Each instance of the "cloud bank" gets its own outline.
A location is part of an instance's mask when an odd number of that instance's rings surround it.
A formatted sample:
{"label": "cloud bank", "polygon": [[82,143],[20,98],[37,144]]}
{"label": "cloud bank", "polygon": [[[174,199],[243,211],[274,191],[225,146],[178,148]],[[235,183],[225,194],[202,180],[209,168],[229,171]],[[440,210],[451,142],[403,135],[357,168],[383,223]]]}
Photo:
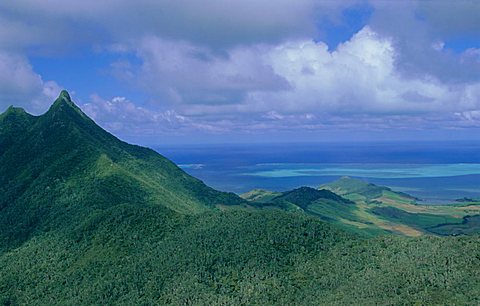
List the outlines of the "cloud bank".
{"label": "cloud bank", "polygon": [[[93,77],[90,96],[79,101],[85,111],[110,130],[126,135],[175,133],[185,135],[201,132],[219,134],[295,131],[363,130],[367,131],[396,130],[435,130],[474,129],[480,127],[480,38],[479,25],[480,5],[473,1],[407,1],[403,2],[365,1],[324,2],[309,0],[272,2],[268,1],[136,1],[91,1],[73,2],[54,0],[43,3],[31,0],[0,4],[0,69],[4,72],[0,77],[0,106],[22,103],[29,109],[39,113],[60,89],[56,81],[45,81],[32,67],[28,57],[52,57],[87,52],[92,57],[105,56],[110,59],[106,74]],[[111,78],[142,94],[138,96],[105,96],[100,88],[95,88],[95,78]],[[338,45],[331,45],[324,39],[325,33],[349,26],[349,17],[362,21],[358,28],[350,29],[351,35]],[[348,16],[362,13],[362,18]]]}
{"label": "cloud bank", "polygon": [[34,72],[28,61],[25,57],[14,54],[5,53],[0,51],[0,107],[5,108],[9,105],[14,104],[19,106],[28,108],[32,112],[36,114],[41,113],[58,95],[61,89],[55,81],[46,81],[42,80],[41,76]]}

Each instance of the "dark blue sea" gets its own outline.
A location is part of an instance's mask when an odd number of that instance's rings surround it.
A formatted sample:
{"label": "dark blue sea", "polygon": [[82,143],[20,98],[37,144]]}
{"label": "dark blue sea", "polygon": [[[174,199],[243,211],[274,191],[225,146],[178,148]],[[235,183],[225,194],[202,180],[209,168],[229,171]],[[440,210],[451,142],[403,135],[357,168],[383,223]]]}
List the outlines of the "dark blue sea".
{"label": "dark blue sea", "polygon": [[422,199],[427,203],[446,204],[463,197],[480,198],[480,142],[429,142],[335,143],[256,144],[202,145],[189,145],[162,147],[155,148],[158,152],[172,160],[190,174],[202,180],[207,184],[219,190],[241,193],[257,188],[282,191],[302,186],[316,187],[344,176],[360,178],[373,183],[388,186],[395,190],[406,192]]}

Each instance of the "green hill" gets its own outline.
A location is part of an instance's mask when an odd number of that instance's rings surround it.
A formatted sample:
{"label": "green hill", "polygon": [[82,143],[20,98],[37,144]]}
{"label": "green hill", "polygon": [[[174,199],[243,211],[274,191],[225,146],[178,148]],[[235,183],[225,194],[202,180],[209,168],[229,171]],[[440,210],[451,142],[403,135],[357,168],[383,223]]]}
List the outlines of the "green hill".
{"label": "green hill", "polygon": [[316,189],[308,187],[302,187],[281,193],[277,192],[275,193],[264,190],[253,190],[243,195],[244,198],[250,202],[249,205],[260,209],[277,209],[300,212],[313,216],[327,222],[335,224],[345,229],[365,235],[375,235],[388,233],[387,231],[373,224],[363,216],[359,214],[360,210],[355,202],[338,195],[330,190],[322,189]]}
{"label": "green hill", "polygon": [[255,189],[240,195],[242,198],[248,201],[253,201],[259,203],[266,203],[273,199],[274,198],[279,196],[283,193],[279,192],[275,192],[261,189]]}
{"label": "green hill", "polygon": [[416,203],[416,198],[404,193],[394,191],[388,187],[375,185],[358,179],[344,177],[336,181],[323,185],[318,189],[303,187],[282,193],[275,193],[264,190],[253,190],[241,196],[250,202],[250,206],[263,209],[274,208],[289,211],[300,211],[359,234],[375,236],[379,235],[392,234],[411,236],[432,235],[458,235],[480,233],[478,218],[480,214],[480,206],[470,202],[454,205],[420,205]]}
{"label": "green hill", "polygon": [[338,180],[327,184],[322,185],[318,188],[329,190],[343,196],[355,195],[363,197],[367,201],[369,201],[380,198],[386,194],[391,195],[393,194],[401,198],[411,201],[417,200],[417,198],[402,192],[396,192],[389,188],[385,186],[380,186],[370,183],[364,181],[359,179],[355,179],[350,177],[343,177]]}
{"label": "green hill", "polygon": [[239,204],[244,201],[234,194],[218,192],[182,171],[174,164],[152,150],[124,143],[102,129],[84,114],[70,99],[68,93],[64,91],[47,112],[42,116],[34,117],[17,108],[9,108],[0,118],[0,250],[22,242],[37,232],[64,226],[72,226],[93,213],[123,204],[140,205],[160,205],[173,211],[188,214],[201,212],[219,204]]}
{"label": "green hill", "polygon": [[301,187],[299,188],[285,192],[281,195],[273,199],[273,201],[287,201],[295,204],[304,209],[314,202],[319,200],[330,201],[336,202],[342,205],[350,205],[354,204],[352,201],[345,199],[338,195],[334,193],[327,190],[318,190],[313,188],[307,187]]}
{"label": "green hill", "polygon": [[[0,305],[309,305],[356,304],[360,305],[449,304],[478,304],[480,300],[480,245],[478,236],[409,238],[397,236],[367,238],[342,229],[333,221],[323,222],[316,215],[303,213],[323,206],[322,212],[355,209],[358,204],[327,191],[303,188],[280,194],[272,194],[272,209],[265,209],[269,202],[249,203],[233,194],[213,190],[152,150],[124,143],[100,128],[72,103],[64,91],[46,114],[35,118],[19,109],[9,108],[0,119]],[[394,218],[405,218],[404,214],[393,211],[382,211]],[[296,206],[295,212],[285,212],[276,205]]]}

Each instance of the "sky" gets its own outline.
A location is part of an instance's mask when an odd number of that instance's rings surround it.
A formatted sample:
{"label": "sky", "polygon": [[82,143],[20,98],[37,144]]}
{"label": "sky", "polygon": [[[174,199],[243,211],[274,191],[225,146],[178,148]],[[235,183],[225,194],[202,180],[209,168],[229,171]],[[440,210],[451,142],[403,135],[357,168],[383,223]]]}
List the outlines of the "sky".
{"label": "sky", "polygon": [[62,89],[67,89],[77,105],[100,125],[122,139],[135,143],[153,146],[177,144],[272,142],[383,141],[480,140],[480,1],[415,1],[215,0],[136,0],[82,0],[18,0],[0,2],[0,112],[10,105],[22,106],[32,114],[44,114]]}

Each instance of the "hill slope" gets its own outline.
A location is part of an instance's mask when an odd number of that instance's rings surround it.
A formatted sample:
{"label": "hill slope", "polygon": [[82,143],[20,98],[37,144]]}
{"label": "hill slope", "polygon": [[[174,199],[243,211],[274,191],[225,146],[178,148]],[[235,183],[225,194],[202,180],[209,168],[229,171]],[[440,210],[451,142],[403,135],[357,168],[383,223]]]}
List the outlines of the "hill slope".
{"label": "hill slope", "polygon": [[174,164],[154,151],[149,149],[124,143],[102,129],[90,119],[70,100],[68,93],[64,91],[47,112],[42,116],[34,117],[17,108],[9,108],[0,118],[0,251],[11,244],[20,243],[36,232],[55,227],[74,224],[98,210],[104,210],[116,205],[124,204],[147,205],[160,205],[172,211],[187,214],[202,212],[218,204],[240,204],[243,200],[233,194],[218,192],[185,173]]}
{"label": "hill slope", "polygon": [[417,304],[422,305],[454,304],[465,305],[480,303],[480,246],[478,237],[449,238],[427,237],[411,239],[393,236],[370,239],[363,239],[336,229],[330,225],[308,216],[276,210],[249,211],[232,209],[224,212],[215,211],[178,218],[166,218],[160,207],[127,206],[113,207],[104,214],[93,216],[81,226],[71,231],[55,230],[29,240],[20,247],[0,255],[0,304],[12,305],[78,305],[105,304],[240,305],[330,305],[334,304],[391,305]]}

